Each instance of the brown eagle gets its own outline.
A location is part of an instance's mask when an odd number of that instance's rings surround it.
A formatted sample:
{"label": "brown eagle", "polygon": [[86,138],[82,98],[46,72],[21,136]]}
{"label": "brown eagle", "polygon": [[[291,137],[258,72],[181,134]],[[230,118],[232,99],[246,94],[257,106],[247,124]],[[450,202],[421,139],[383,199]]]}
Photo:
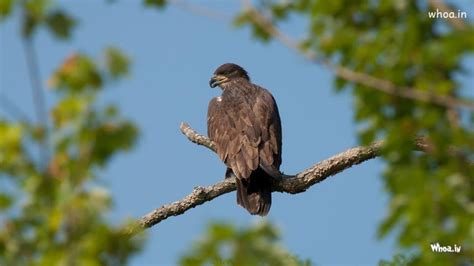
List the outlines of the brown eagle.
{"label": "brown eagle", "polygon": [[251,83],[247,72],[240,66],[227,62],[216,69],[210,81],[210,87],[219,86],[222,90],[221,96],[213,98],[209,103],[208,112],[208,137],[216,143],[217,153],[227,167],[226,178],[235,175],[237,187],[237,203],[247,209],[251,214],[265,216],[269,211],[271,204],[272,179],[281,177],[280,169],[282,150],[282,141],[281,122],[276,102],[270,92],[263,88]]}

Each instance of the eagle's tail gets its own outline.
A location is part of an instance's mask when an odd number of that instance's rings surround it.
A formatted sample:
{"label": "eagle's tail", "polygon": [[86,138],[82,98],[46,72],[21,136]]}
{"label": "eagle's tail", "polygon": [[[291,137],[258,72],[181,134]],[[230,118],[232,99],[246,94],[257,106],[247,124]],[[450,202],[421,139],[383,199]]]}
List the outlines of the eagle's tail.
{"label": "eagle's tail", "polygon": [[270,209],[271,205],[271,188],[272,190],[271,176],[261,169],[259,168],[252,172],[249,178],[245,179],[236,178],[237,190],[237,203],[246,209],[253,215],[258,215],[263,216],[267,215]]}

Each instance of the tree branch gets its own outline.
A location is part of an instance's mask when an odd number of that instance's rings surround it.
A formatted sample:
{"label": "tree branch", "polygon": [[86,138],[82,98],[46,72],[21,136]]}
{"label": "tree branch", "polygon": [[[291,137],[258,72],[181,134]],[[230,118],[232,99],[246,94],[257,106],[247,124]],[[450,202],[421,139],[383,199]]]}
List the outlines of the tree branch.
{"label": "tree branch", "polygon": [[27,62],[28,72],[31,84],[33,101],[38,122],[43,129],[45,133],[45,137],[40,144],[39,150],[40,156],[40,165],[45,167],[47,163],[49,155],[49,145],[48,118],[45,101],[41,80],[40,76],[40,72],[36,54],[34,49],[32,37],[24,37],[23,41],[24,43],[25,54]]}
{"label": "tree branch", "polygon": [[341,65],[335,64],[328,59],[318,56],[314,51],[302,49],[300,43],[282,32],[274,25],[269,18],[262,14],[253,6],[250,0],[242,0],[243,7],[248,13],[253,21],[264,31],[286,46],[300,53],[309,60],[322,64],[335,73],[335,75],[345,80],[366,86],[391,95],[417,101],[425,102],[449,108],[455,108],[462,107],[474,112],[474,102],[447,95],[440,95],[418,90],[414,88],[397,86],[390,81],[369,75],[365,73],[355,71]]}
{"label": "tree branch", "polygon": [[[316,54],[314,51],[302,49],[300,43],[284,33],[274,26],[270,20],[253,6],[250,0],[241,0],[245,10],[247,11],[253,21],[267,33],[286,46],[296,51],[301,54],[307,59],[322,64],[335,73],[336,76],[348,81],[356,83],[394,96],[417,101],[429,103],[448,108],[451,114],[456,114],[451,111],[461,107],[469,110],[474,111],[474,102],[469,100],[461,99],[451,95],[440,95],[415,89],[415,88],[403,86],[398,86],[388,80],[376,77],[362,72],[358,72],[344,66],[333,63],[328,59]],[[173,3],[182,8],[196,14],[223,21],[227,20],[227,15],[214,10],[190,4],[180,0],[174,0]],[[428,0],[431,6],[437,8],[441,11],[451,12],[453,10],[440,0]],[[455,19],[455,21],[451,20],[447,21],[457,29],[464,29],[467,27],[465,21],[461,19]]]}
{"label": "tree branch", "polygon": [[36,55],[31,38],[25,38],[24,41],[25,54],[27,61],[28,70],[32,91],[33,101],[35,109],[36,116],[38,122],[42,127],[47,128],[47,114],[44,96],[41,81],[40,75],[39,68]]}
{"label": "tree branch", "polygon": [[30,119],[29,118],[23,110],[12,101],[5,95],[4,95],[3,91],[0,91],[0,109],[2,109],[6,112],[20,120],[23,120],[29,123],[31,123]]}
{"label": "tree branch", "polygon": [[198,5],[191,3],[187,1],[179,0],[172,0],[168,2],[174,5],[179,8],[183,10],[199,16],[202,16],[210,18],[216,20],[227,22],[230,20],[230,17],[224,13],[220,11],[209,8],[203,5]]}
{"label": "tree branch", "polygon": [[[378,141],[367,147],[355,147],[324,160],[293,176],[284,176],[284,178],[278,180],[274,180],[273,187],[273,191],[295,194],[300,193],[305,191],[313,185],[322,181],[329,177],[353,166],[376,157],[380,155],[381,149],[384,143],[383,141]],[[190,194],[178,201],[164,205],[145,215],[138,221],[139,227],[144,228],[149,228],[172,216],[178,216],[190,209],[205,203],[219,196],[235,190],[236,188],[235,179],[229,178],[210,186],[204,187],[196,186]],[[207,137],[199,134],[191,128],[186,123],[182,123],[180,127],[183,134],[192,142],[206,147],[215,152],[215,144]],[[416,143],[417,150],[428,150],[428,144],[422,139],[418,139]]]}

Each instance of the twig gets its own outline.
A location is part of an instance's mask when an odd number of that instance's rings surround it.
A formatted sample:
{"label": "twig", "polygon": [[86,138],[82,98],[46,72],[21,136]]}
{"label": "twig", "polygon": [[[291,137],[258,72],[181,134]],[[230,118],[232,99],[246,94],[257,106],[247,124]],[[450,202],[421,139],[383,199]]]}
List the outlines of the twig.
{"label": "twig", "polygon": [[5,95],[3,95],[0,91],[0,108],[4,110],[4,111],[17,118],[18,119],[23,120],[27,122],[31,122],[29,118],[23,110],[12,101]]}
{"label": "twig", "polygon": [[[383,141],[378,141],[367,147],[358,147],[352,148],[322,161],[303,171],[293,176],[287,176],[279,180],[275,180],[273,184],[273,191],[283,192],[293,194],[304,192],[313,185],[322,181],[329,177],[353,166],[379,156]],[[236,190],[235,179],[229,178],[210,186],[206,187],[195,187],[191,193],[187,196],[178,201],[164,205],[145,215],[138,221],[139,227],[143,228],[148,228],[172,216],[176,216],[182,214],[188,210],[205,203],[219,196]],[[189,127],[186,123],[182,123],[180,127],[183,134],[192,142],[206,147],[214,151],[215,144],[205,136],[199,134]],[[425,150],[429,147],[424,140],[420,139],[416,141],[416,149]]]}
{"label": "twig", "polygon": [[335,73],[335,75],[346,80],[366,86],[388,94],[412,100],[430,103],[449,108],[455,108],[462,107],[474,111],[474,102],[446,95],[439,95],[409,87],[400,87],[387,80],[375,77],[365,73],[355,71],[341,65],[334,64],[329,59],[324,58],[312,51],[302,49],[298,42],[281,31],[266,17],[262,14],[253,6],[249,0],[242,0],[243,6],[256,24],[269,34],[286,46],[300,53],[306,58],[311,61],[315,61],[324,65]]}
{"label": "twig", "polygon": [[[302,49],[300,43],[285,34],[272,24],[270,20],[256,9],[249,0],[242,0],[243,6],[251,16],[255,23],[259,25],[262,29],[286,46],[300,53],[309,60],[322,64],[335,73],[335,75],[346,80],[369,87],[388,94],[412,100],[430,103],[449,108],[451,110],[461,107],[469,110],[474,111],[474,102],[447,95],[439,95],[420,90],[410,87],[396,85],[390,81],[372,76],[365,73],[355,71],[341,65],[335,64],[328,59],[317,55],[314,51]],[[173,0],[172,3],[179,7],[192,13],[208,17],[219,20],[228,20],[227,16],[217,11],[196,5],[191,4],[180,0]],[[452,10],[441,1],[437,0],[428,0],[431,2],[435,2],[440,10],[451,12]],[[456,20],[456,28],[460,29],[466,26],[463,20]]]}
{"label": "twig", "polygon": [[230,16],[227,15],[222,12],[200,5],[193,4],[188,2],[189,1],[177,0],[171,0],[170,3],[175,5],[176,6],[181,9],[197,15],[207,17],[213,19],[222,21],[226,21],[226,22],[230,20]]}
{"label": "twig", "polygon": [[215,143],[212,141],[207,137],[199,134],[194,130],[186,123],[182,122],[184,123],[181,123],[180,128],[181,132],[192,142],[202,146],[206,147],[215,152],[216,152]]}
{"label": "twig", "polygon": [[38,63],[36,54],[32,43],[32,39],[28,38],[29,39],[24,39],[24,44],[25,52],[28,68],[28,72],[30,80],[32,91],[33,101],[35,109],[35,113],[38,121],[43,127],[47,127],[47,119],[45,103],[41,82]]}
{"label": "twig", "polygon": [[48,126],[47,113],[45,103],[44,95],[41,81],[39,68],[37,60],[37,56],[35,52],[31,37],[25,37],[23,40],[24,44],[25,54],[27,62],[28,70],[32,91],[33,102],[35,107],[35,111],[38,122],[42,127],[45,133],[45,137],[41,145],[40,150],[41,164],[45,165],[47,162],[49,154],[48,149],[49,149],[48,144],[49,137],[48,136]]}

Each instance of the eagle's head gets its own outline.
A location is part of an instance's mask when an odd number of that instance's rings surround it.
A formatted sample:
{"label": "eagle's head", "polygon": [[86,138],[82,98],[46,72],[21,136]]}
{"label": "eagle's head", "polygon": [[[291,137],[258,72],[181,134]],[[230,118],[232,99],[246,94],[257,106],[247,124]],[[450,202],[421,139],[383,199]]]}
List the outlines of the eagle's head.
{"label": "eagle's head", "polygon": [[217,68],[214,73],[209,83],[210,87],[214,88],[215,87],[237,79],[244,79],[248,81],[250,80],[248,75],[247,73],[243,68],[236,64],[230,63],[226,63]]}

